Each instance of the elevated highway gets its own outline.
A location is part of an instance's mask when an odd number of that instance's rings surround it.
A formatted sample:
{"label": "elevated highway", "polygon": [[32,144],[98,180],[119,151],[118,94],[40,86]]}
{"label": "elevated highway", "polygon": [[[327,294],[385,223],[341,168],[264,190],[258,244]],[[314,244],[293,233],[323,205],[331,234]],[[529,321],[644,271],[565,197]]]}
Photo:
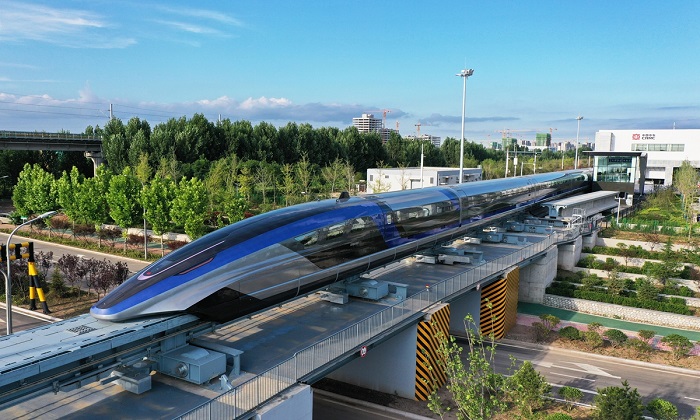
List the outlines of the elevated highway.
{"label": "elevated highway", "polygon": [[96,167],[103,162],[102,153],[102,137],[79,134],[34,132],[6,131],[0,130],[0,150],[23,150],[38,151],[42,150],[63,151],[73,151],[84,152],[86,157],[90,158]]}

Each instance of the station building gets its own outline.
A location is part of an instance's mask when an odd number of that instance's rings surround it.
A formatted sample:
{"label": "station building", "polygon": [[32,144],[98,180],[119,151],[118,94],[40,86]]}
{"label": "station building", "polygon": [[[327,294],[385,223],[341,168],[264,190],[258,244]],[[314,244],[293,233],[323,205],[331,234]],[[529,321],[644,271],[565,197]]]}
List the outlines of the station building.
{"label": "station building", "polygon": [[[413,189],[436,186],[451,185],[457,184],[459,180],[459,168],[435,167],[410,167],[406,168],[368,168],[367,172],[366,193],[375,193]],[[482,179],[482,168],[463,168],[463,182],[467,182],[478,181]]]}
{"label": "station building", "polygon": [[700,129],[634,129],[632,130],[599,130],[595,136],[595,151],[591,153],[594,157],[594,181],[605,183],[635,183],[635,193],[649,193],[658,187],[672,185],[674,171],[687,159],[694,168],[700,168]]}

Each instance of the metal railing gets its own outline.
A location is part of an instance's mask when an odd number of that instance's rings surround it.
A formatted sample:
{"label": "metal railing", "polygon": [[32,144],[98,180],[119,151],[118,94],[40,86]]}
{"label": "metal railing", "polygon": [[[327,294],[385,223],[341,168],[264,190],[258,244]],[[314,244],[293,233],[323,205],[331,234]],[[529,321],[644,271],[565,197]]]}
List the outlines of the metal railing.
{"label": "metal railing", "polygon": [[520,249],[494,260],[480,264],[472,269],[433,285],[401,302],[389,307],[354,324],[325,339],[299,351],[282,363],[243,383],[233,389],[179,417],[185,420],[214,419],[237,419],[247,414],[296,384],[299,379],[319,369],[350,351],[359,351],[362,345],[410,317],[415,315],[432,305],[458,293],[496,274],[501,273],[525,260],[543,252],[556,243],[573,239],[582,233],[580,228],[562,232],[554,232],[543,240]]}
{"label": "metal railing", "polygon": [[0,131],[0,138],[34,139],[51,140],[102,140],[101,136],[82,134],[58,133],[34,132],[6,131]]}

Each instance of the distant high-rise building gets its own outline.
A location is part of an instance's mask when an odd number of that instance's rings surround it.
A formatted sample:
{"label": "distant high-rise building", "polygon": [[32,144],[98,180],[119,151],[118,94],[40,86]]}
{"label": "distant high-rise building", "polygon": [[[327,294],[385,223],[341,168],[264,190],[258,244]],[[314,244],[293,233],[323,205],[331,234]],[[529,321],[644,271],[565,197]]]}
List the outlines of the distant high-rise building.
{"label": "distant high-rise building", "polygon": [[550,147],[551,145],[551,134],[549,133],[537,133],[536,136],[536,146],[541,147]]}
{"label": "distant high-rise building", "polygon": [[388,141],[391,130],[384,129],[382,120],[381,118],[377,118],[372,114],[362,114],[362,116],[353,118],[353,126],[357,128],[360,133],[370,133],[374,132],[379,133],[381,137],[383,142]]}
{"label": "distant high-rise building", "polygon": [[512,137],[504,137],[502,140],[502,150],[514,149],[512,148],[517,145],[517,139]]}

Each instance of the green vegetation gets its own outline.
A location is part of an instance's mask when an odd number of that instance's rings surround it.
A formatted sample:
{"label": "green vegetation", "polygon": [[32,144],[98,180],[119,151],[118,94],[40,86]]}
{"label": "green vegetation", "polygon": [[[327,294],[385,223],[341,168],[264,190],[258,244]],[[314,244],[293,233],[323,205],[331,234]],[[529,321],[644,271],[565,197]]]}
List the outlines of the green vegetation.
{"label": "green vegetation", "polygon": [[595,418],[603,420],[617,419],[624,420],[636,420],[642,418],[644,407],[637,389],[631,389],[627,381],[622,381],[622,387],[609,386],[601,389],[597,389],[598,393],[594,398],[595,408],[594,412]]}
{"label": "green vegetation", "polygon": [[666,400],[659,398],[655,398],[648,402],[645,408],[650,414],[654,419],[663,420],[677,420],[679,417],[678,408],[672,403]]}

